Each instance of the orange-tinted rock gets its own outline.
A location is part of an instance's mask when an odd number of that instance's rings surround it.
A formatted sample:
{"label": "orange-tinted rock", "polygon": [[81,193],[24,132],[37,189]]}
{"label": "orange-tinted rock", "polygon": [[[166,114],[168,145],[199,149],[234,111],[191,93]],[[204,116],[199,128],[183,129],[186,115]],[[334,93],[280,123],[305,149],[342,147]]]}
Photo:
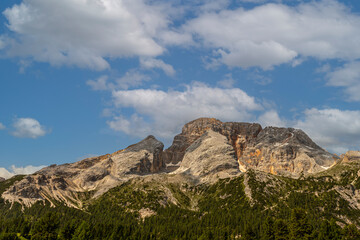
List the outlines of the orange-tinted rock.
{"label": "orange-tinted rock", "polygon": [[237,157],[241,156],[243,152],[246,147],[247,142],[255,138],[262,129],[260,125],[251,123],[229,122],[224,123],[214,118],[200,118],[186,124],[183,128],[181,133],[175,137],[173,143],[169,148],[164,151],[163,158],[166,164],[176,164],[180,162],[183,158],[186,150],[190,145],[203,135],[206,131],[210,129],[223,135],[226,136],[229,141],[234,148],[236,153]]}
{"label": "orange-tinted rock", "polygon": [[165,150],[163,156],[165,163],[178,164],[182,161],[188,148],[205,133],[210,129],[215,132],[219,133],[227,138],[228,142],[232,145],[241,171],[245,171],[251,168],[271,173],[295,177],[305,174],[322,171],[333,164],[337,156],[329,153],[317,145],[301,130],[290,128],[267,127],[263,130],[261,125],[253,123],[229,122],[224,123],[214,118],[200,118],[186,124],[182,129],[182,133],[176,136],[172,145],[169,149]]}

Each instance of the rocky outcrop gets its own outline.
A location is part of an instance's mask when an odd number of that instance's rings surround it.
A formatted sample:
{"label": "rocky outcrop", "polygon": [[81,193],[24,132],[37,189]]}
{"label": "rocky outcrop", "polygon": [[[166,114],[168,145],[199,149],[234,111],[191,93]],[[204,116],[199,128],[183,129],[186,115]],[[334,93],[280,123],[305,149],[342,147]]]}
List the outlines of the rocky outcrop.
{"label": "rocky outcrop", "polygon": [[1,177],[0,178],[0,182],[6,181],[5,180],[5,178]]}
{"label": "rocky outcrop", "polygon": [[[19,202],[24,205],[30,206],[37,201],[61,201],[70,206],[81,208],[83,203],[82,199],[84,195],[95,197],[99,196],[111,188],[131,179],[138,178],[144,179],[152,174],[172,171],[170,176],[178,176],[200,183],[217,181],[217,179],[235,176],[250,169],[285,176],[295,177],[324,171],[335,163],[336,157],[316,145],[303,131],[291,128],[283,128],[267,127],[263,129],[259,124],[253,123],[229,122],[224,123],[214,118],[201,118],[186,124],[179,135],[175,136],[173,143],[167,150],[163,151],[164,145],[153,136],[149,136],[140,142],[114,153],[86,159],[75,163],[59,165],[52,165],[26,177],[13,185],[2,194],[3,199],[12,202]],[[351,161],[360,160],[360,154],[356,152],[349,152],[343,157],[343,161]]]}
{"label": "rocky outcrop", "polygon": [[204,134],[188,147],[179,168],[172,174],[185,174],[190,176],[201,182],[214,182],[221,178],[227,178],[236,175],[240,173],[236,157],[236,154],[232,145],[228,141],[226,137],[209,129]]}
{"label": "rocky outcrop", "polygon": [[323,171],[333,165],[336,160],[336,156],[329,153],[314,143],[302,130],[290,128],[265,127],[252,141],[249,141],[246,148],[238,159],[241,169],[244,171],[251,168],[267,172],[278,175],[283,175],[293,177],[298,177],[302,174],[308,174]]}
{"label": "rocky outcrop", "polygon": [[94,197],[98,196],[121,183],[132,178],[161,171],[165,166],[162,160],[162,156],[163,144],[157,140],[152,136],[150,136],[136,144],[111,154],[85,159],[81,161],[70,164],[54,165],[45,168],[32,175],[26,177],[13,185],[3,193],[2,197],[11,202],[19,202],[25,205],[29,206],[38,201],[43,201],[47,200],[51,203],[55,201],[61,201],[73,207],[82,207],[81,193],[91,193]]}
{"label": "rocky outcrop", "polygon": [[173,143],[170,148],[164,151],[163,157],[165,162],[172,165],[178,165],[183,160],[188,148],[204,134],[209,130],[216,132],[226,137],[228,144],[232,145],[240,170],[244,172],[250,169],[254,169],[267,172],[274,174],[294,177],[298,177],[302,174],[308,174],[323,171],[335,163],[336,157],[315,144],[303,131],[291,128],[285,128],[267,127],[264,129],[258,124],[252,123],[222,122],[213,118],[201,118],[188,123],[184,126],[181,133],[175,137]]}
{"label": "rocky outcrop", "polygon": [[341,158],[343,163],[358,162],[360,162],[360,151],[349,151],[339,157]]}
{"label": "rocky outcrop", "polygon": [[223,123],[217,119],[211,118],[202,118],[195,120],[188,123],[183,127],[182,131],[179,135],[175,136],[173,143],[169,148],[164,151],[163,157],[166,164],[177,164],[182,161],[185,154],[186,149],[199,138],[208,130],[210,129],[215,132],[217,132],[227,137],[231,145],[233,145],[236,155],[240,156],[245,148],[247,143],[257,136],[262,129],[260,125],[251,123],[229,122]]}

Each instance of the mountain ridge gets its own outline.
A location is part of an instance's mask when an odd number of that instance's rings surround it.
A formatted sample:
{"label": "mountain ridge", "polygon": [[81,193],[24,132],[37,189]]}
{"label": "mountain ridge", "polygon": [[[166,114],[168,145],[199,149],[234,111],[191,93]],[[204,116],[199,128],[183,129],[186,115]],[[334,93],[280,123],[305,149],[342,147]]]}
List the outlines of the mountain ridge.
{"label": "mountain ridge", "polygon": [[318,146],[302,131],[290,128],[262,127],[258,124],[244,123],[223,123],[218,120],[202,118],[185,125],[182,132],[174,138],[173,147],[164,150],[164,145],[153,136],[149,136],[143,140],[111,154],[86,159],[73,163],[49,166],[31,175],[14,177],[0,183],[0,239],[45,239],[91,239],[268,239],[360,239],[360,151],[350,151],[337,158]]}
{"label": "mountain ridge", "polygon": [[85,159],[75,163],[49,166],[33,174],[14,184],[1,195],[4,199],[12,203],[17,202],[28,207],[39,201],[49,201],[54,204],[52,199],[65,202],[70,207],[83,208],[82,194],[90,191],[93,198],[99,197],[110,189],[128,180],[153,174],[180,174],[192,179],[193,183],[213,183],[223,178],[235,177],[251,169],[262,171],[272,174],[296,178],[323,171],[335,164],[338,159],[314,143],[303,131],[290,128],[267,127],[263,129],[259,123],[224,122],[213,118],[199,118],[184,125],[181,133],[174,137],[173,144],[167,149],[163,151],[164,145],[153,136],[148,136],[143,140],[111,154]]}

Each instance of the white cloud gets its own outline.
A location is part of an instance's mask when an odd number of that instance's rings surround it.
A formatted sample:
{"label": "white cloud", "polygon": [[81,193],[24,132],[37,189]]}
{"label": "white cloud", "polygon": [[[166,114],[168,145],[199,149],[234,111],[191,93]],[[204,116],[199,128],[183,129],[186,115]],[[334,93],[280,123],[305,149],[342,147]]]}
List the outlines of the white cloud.
{"label": "white cloud", "polygon": [[360,38],[360,17],[342,4],[334,0],[323,0],[297,4],[293,6],[270,3],[247,10],[240,8],[232,10],[224,10],[216,12],[206,12],[184,24],[185,31],[192,34],[201,43],[206,47],[218,49],[216,59],[229,66],[246,68],[256,66],[265,69],[270,69],[274,66],[284,63],[298,64],[299,60],[308,57],[312,57],[323,60],[330,59],[354,60],[360,58],[360,49],[358,45]]}
{"label": "white cloud", "polygon": [[85,83],[88,85],[92,88],[92,90],[98,91],[107,90],[109,89],[109,87],[107,83],[108,78],[109,77],[105,75],[100,77],[96,80],[89,80]]}
{"label": "white cloud", "polygon": [[2,130],[6,128],[5,125],[3,125],[0,121],[0,130]]}
{"label": "white cloud", "polygon": [[348,150],[360,150],[360,111],[344,111],[337,109],[323,109],[321,110],[314,108],[305,111],[304,119],[299,121],[294,126],[303,130],[318,144],[326,149],[336,153],[343,153]]}
{"label": "white cloud", "polygon": [[115,130],[124,132],[128,134],[143,137],[150,134],[169,139],[173,137],[181,128],[183,124],[199,117],[213,117],[218,118],[224,121],[247,121],[253,118],[252,112],[262,109],[261,105],[256,102],[254,98],[248,95],[239,88],[226,89],[216,88],[212,88],[206,85],[199,83],[195,83],[186,87],[185,91],[176,91],[170,90],[166,92],[159,90],[143,89],[114,91],[113,94],[114,103],[117,108],[129,108],[133,109],[135,113],[129,118],[122,116],[115,117],[113,120],[108,121],[108,125]]}
{"label": "white cloud", "polygon": [[[54,65],[73,65],[100,70],[109,69],[108,59],[127,57],[140,57],[142,66],[146,68],[160,68],[171,77],[175,72],[173,67],[156,58],[166,51],[165,47],[171,45],[205,47],[215,50],[214,61],[208,61],[212,65],[225,64],[229,66],[246,68],[257,66],[267,70],[284,63],[289,63],[295,66],[309,57],[321,59],[341,59],[346,61],[358,59],[360,55],[358,44],[360,40],[360,16],[341,3],[334,0],[325,0],[305,2],[297,1],[297,4],[286,5],[281,3],[265,3],[270,1],[242,0],[249,2],[264,3],[251,9],[238,8],[229,10],[230,0],[212,1],[198,1],[181,5],[164,1],[128,0],[93,0],[89,1],[79,0],[27,0],[5,10],[4,14],[8,21],[8,27],[15,35],[13,39],[6,39],[0,36],[0,48],[7,46],[6,51],[9,57],[29,57],[37,61],[48,62]],[[180,27],[172,23],[185,21],[187,15],[196,15]]]}
{"label": "white cloud", "polygon": [[151,58],[141,58],[140,60],[140,64],[143,68],[148,69],[158,68],[164,71],[165,74],[169,76],[174,76],[176,72],[172,66],[163,62],[162,60]]}
{"label": "white cloud", "polygon": [[345,93],[347,94],[348,100],[353,101],[360,101],[360,61],[356,61],[354,62],[348,63],[344,65],[344,66],[329,73],[327,75],[328,82],[326,83],[330,86],[344,87],[345,89]]}
{"label": "white cloud", "polygon": [[142,85],[145,82],[150,80],[150,77],[146,75],[145,75],[138,71],[134,69],[133,70],[129,70],[129,71],[125,73],[125,75],[120,78],[116,79],[116,84],[114,88],[125,89],[127,89],[131,87],[138,87]]}
{"label": "white cloud", "polygon": [[329,64],[325,64],[319,67],[314,71],[317,73],[326,73],[330,72],[331,68],[331,65]]}
{"label": "white cloud", "polygon": [[2,177],[6,179],[10,178],[16,175],[26,175],[34,173],[39,170],[47,166],[42,165],[44,166],[33,166],[31,165],[23,167],[17,167],[14,165],[12,165],[10,171],[4,168],[0,168],[0,177]]}
{"label": "white cloud", "polygon": [[17,118],[14,122],[13,124],[14,130],[12,133],[13,136],[21,138],[31,138],[35,139],[39,137],[44,136],[47,132],[43,126],[35,119],[31,118]]}
{"label": "white cloud", "polygon": [[89,80],[85,83],[90,86],[92,90],[97,91],[106,91],[104,90],[110,91],[120,89],[127,89],[131,87],[139,87],[145,82],[150,80],[150,77],[142,73],[135,69],[132,69],[128,71],[123,76],[114,80],[109,80],[109,77],[106,75],[104,75],[95,80]]}
{"label": "white cloud", "polygon": [[257,84],[265,86],[266,85],[270,84],[272,81],[273,80],[269,77],[262,75],[259,73],[255,71],[255,72],[250,73],[248,76],[249,79],[253,81]]}
{"label": "white cloud", "polygon": [[267,111],[261,115],[259,117],[257,121],[264,127],[266,126],[285,127],[287,126],[287,124],[286,120],[281,119],[276,110],[270,110],[268,111]]}
{"label": "white cloud", "polygon": [[224,88],[233,88],[234,83],[235,85],[235,80],[233,79],[232,74],[226,74],[224,79],[217,82],[218,85]]}
{"label": "white cloud", "polygon": [[168,4],[150,3],[144,0],[125,0],[121,1],[115,0],[90,1],[76,0],[28,0],[7,9],[3,13],[8,21],[8,27],[16,36],[17,41],[13,40],[7,53],[14,57],[32,57],[35,61],[48,62],[54,65],[73,65],[100,70],[110,68],[106,58],[113,58],[137,56],[156,56],[163,53],[164,48],[157,43],[155,38],[167,31],[169,22],[168,11],[164,11]]}

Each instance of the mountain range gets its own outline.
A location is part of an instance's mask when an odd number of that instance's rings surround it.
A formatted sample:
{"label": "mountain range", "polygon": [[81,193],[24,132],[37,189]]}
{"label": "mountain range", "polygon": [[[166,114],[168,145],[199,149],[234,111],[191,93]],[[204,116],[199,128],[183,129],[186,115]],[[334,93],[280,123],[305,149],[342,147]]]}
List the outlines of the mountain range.
{"label": "mountain range", "polygon": [[[3,235],[29,239],[38,239],[45,234],[47,239],[127,239],[140,237],[158,239],[218,239],[360,239],[360,233],[357,229],[360,225],[360,151],[350,151],[340,156],[328,152],[316,144],[302,130],[290,128],[264,127],[256,123],[222,122],[213,118],[200,118],[185,124],[181,133],[175,136],[172,145],[164,151],[164,145],[153,136],[149,136],[137,143],[113,153],[85,159],[78,162],[60,165],[52,165],[30,175],[13,177],[0,183],[2,221],[1,230]],[[45,216],[59,220],[45,220],[57,222],[50,230],[39,228],[38,223]],[[186,216],[184,223],[186,227],[201,226],[197,231],[183,229],[173,217],[181,219]],[[102,233],[97,227],[108,220],[114,218],[118,225],[113,222],[103,227],[109,228],[109,234]],[[24,223],[20,228],[7,229],[8,224],[18,218]],[[171,224],[175,228],[172,233],[157,224],[165,220],[164,226]],[[69,211],[76,215],[77,223],[70,220]],[[128,230],[140,225],[138,232]],[[68,235],[64,233],[66,229],[70,231]]]}

